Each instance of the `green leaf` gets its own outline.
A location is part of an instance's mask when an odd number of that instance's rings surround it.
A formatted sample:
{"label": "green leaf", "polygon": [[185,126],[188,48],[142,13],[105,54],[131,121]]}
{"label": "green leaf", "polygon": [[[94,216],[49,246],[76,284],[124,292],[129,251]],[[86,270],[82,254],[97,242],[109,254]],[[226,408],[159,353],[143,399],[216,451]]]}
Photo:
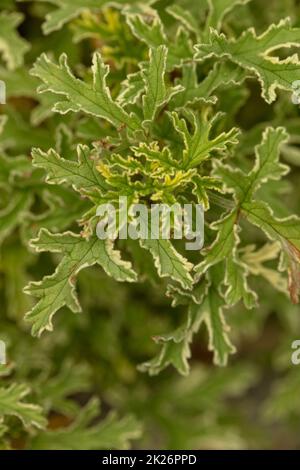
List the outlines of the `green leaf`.
{"label": "green leaf", "polygon": [[[58,8],[50,11],[46,16],[46,21],[43,23],[42,27],[44,34],[48,34],[61,28],[67,23],[81,14],[89,10],[96,11],[101,10],[103,7],[112,3],[116,6],[126,5],[129,0],[116,0],[112,2],[108,0],[37,0],[37,2],[48,3],[55,5]],[[151,0],[147,0],[143,3],[151,3]],[[30,1],[28,0],[17,0],[20,1]],[[135,0],[134,1],[130,3],[135,3]]]}
{"label": "green leaf", "polygon": [[4,155],[0,155],[0,185],[12,184],[15,175],[21,175],[25,172],[29,172],[31,169],[31,164],[30,159],[24,156],[14,157],[8,157]]}
{"label": "green leaf", "polygon": [[138,422],[133,416],[129,415],[119,420],[116,415],[111,412],[101,423],[90,424],[99,413],[99,403],[97,399],[91,399],[88,403],[82,410],[74,422],[68,428],[44,432],[33,439],[31,447],[35,450],[41,449],[56,450],[90,450],[113,449],[128,449],[130,441],[141,436],[141,428]]}
{"label": "green leaf", "polygon": [[30,279],[28,275],[28,265],[32,260],[32,254],[28,252],[27,247],[22,246],[17,239],[13,241],[8,238],[4,249],[2,249],[0,264],[0,269],[3,274],[5,273],[5,300],[7,317],[16,321],[20,320],[28,309],[31,308],[32,300],[22,292],[24,286],[28,283]]}
{"label": "green leaf", "polygon": [[[207,115],[207,111],[203,111],[200,117],[191,111],[184,113],[187,120],[180,118],[176,112],[172,112],[170,115],[175,129],[180,135],[184,143],[184,147],[182,158],[184,168],[193,168],[201,164],[206,160],[211,157],[211,152],[216,151],[222,152],[227,149],[229,145],[234,145],[238,143],[237,137],[241,131],[233,127],[229,132],[222,132],[214,138],[211,138],[211,133],[213,125],[218,116],[217,114],[213,119],[209,119]],[[188,122],[192,127],[192,133],[188,128]]]}
{"label": "green leaf", "polygon": [[74,187],[78,191],[85,189],[87,190],[96,189],[104,189],[104,184],[103,179],[96,168],[96,164],[93,153],[87,146],[79,145],[77,149],[78,157],[78,162],[71,161],[60,157],[58,153],[51,149],[47,152],[44,152],[39,149],[33,149],[32,152],[33,162],[34,166],[44,169],[47,173],[46,182],[50,184],[59,184],[66,182]]}
{"label": "green leaf", "polygon": [[64,361],[59,371],[56,375],[52,376],[48,374],[43,375],[38,382],[38,391],[37,391],[39,400],[43,405],[44,410],[48,411],[53,410],[66,416],[73,417],[77,415],[80,407],[74,400],[70,398],[76,394],[86,392],[90,389],[90,371],[87,364],[76,363],[76,364],[68,360]]}
{"label": "green leaf", "polygon": [[226,271],[225,284],[228,288],[225,294],[225,297],[227,305],[232,306],[236,304],[242,299],[246,308],[251,309],[257,306],[257,295],[254,291],[250,289],[247,283],[247,278],[249,274],[248,266],[240,260],[233,256],[229,256],[226,262]]}
{"label": "green leaf", "polygon": [[237,39],[228,39],[224,34],[220,34],[215,30],[210,30],[209,40],[209,44],[199,44],[195,46],[197,50],[195,58],[201,60],[214,56],[219,57],[226,57],[233,62],[246,70],[255,74],[262,86],[262,95],[267,103],[272,103],[276,98],[276,90],[279,88],[293,92],[292,83],[299,79],[300,67],[300,63],[295,55],[283,60],[269,54],[283,47],[299,47],[300,29],[291,27],[289,18],[280,21],[277,25],[271,25],[268,30],[259,36],[257,36],[253,28],[246,31]]}
{"label": "green leaf", "polygon": [[296,216],[292,216],[285,218],[278,219],[276,218],[267,204],[261,201],[253,201],[251,202],[243,203],[242,210],[246,215],[248,220],[261,228],[268,234],[270,238],[279,240],[284,239],[288,240],[295,248],[296,250],[300,250],[300,241],[299,224],[300,219]]}
{"label": "green leaf", "polygon": [[[174,366],[181,375],[188,375],[190,369],[188,361],[191,356],[190,344],[194,336],[198,331],[203,321],[203,317],[202,313],[199,309],[199,305],[203,302],[204,297],[208,295],[208,289],[206,283],[202,282],[199,286],[194,287],[194,292],[184,293],[185,299],[190,300],[186,321],[174,331],[168,334],[160,335],[154,337],[155,342],[161,345],[160,352],[152,359],[140,365],[139,370],[143,372],[147,372],[151,375],[156,375],[170,365]],[[175,294],[178,298],[178,292],[176,288]]]}
{"label": "green leaf", "polygon": [[36,88],[38,84],[37,80],[29,74],[29,70],[24,66],[23,66],[15,70],[9,70],[4,67],[0,67],[0,79],[4,81],[6,85],[6,97],[32,97],[36,98]]}
{"label": "green leaf", "polygon": [[278,180],[289,171],[289,167],[279,162],[280,151],[281,147],[287,140],[288,136],[284,128],[268,128],[264,131],[261,144],[255,148],[255,164],[252,170],[247,175],[237,168],[233,169],[222,164],[216,164],[216,173],[224,182],[230,191],[235,193],[237,200],[241,203],[252,199],[256,192],[262,185],[270,180]]}
{"label": "green leaf", "polygon": [[44,34],[48,34],[59,29],[71,20],[75,18],[85,11],[89,9],[99,9],[108,2],[105,0],[39,0],[37,2],[50,3],[58,7],[54,10],[52,9],[46,16],[46,20],[43,24],[42,27]]}
{"label": "green leaf", "polygon": [[127,77],[121,84],[121,90],[117,98],[117,102],[122,106],[125,106],[131,104],[135,104],[143,93],[145,87],[145,83],[144,83],[142,70],[139,71],[131,74],[130,73]]}
{"label": "green leaf", "polygon": [[168,53],[168,49],[163,45],[155,49],[150,49],[149,62],[142,73],[146,91],[143,97],[143,107],[144,119],[148,121],[153,121],[159,108],[168,102],[169,99],[176,93],[181,90],[180,86],[171,89],[167,89],[165,82],[166,61]]}
{"label": "green leaf", "polygon": [[297,405],[297,400],[294,399],[298,394],[300,379],[297,368],[293,369],[291,368],[285,376],[277,379],[273,385],[271,392],[266,399],[265,406],[263,410],[264,416],[268,423],[273,423],[281,419],[286,420],[289,418],[293,419],[299,415],[299,409]]}
{"label": "green leaf", "polygon": [[247,76],[247,73],[240,67],[229,62],[224,62],[222,63],[216,63],[212,70],[210,70],[206,77],[200,82],[198,80],[196,64],[186,64],[182,66],[182,77],[175,81],[176,85],[180,85],[183,89],[171,98],[169,106],[170,109],[184,108],[189,104],[201,101],[205,103],[213,104],[217,101],[217,97],[213,95],[217,90],[229,84],[232,85],[238,85],[242,83]]}
{"label": "green leaf", "polygon": [[208,294],[203,303],[199,307],[198,315],[202,314],[207,327],[209,336],[209,350],[214,352],[214,363],[221,366],[226,366],[228,361],[228,356],[236,352],[235,348],[230,341],[228,334],[230,330],[229,326],[226,323],[223,311],[225,301],[220,293],[220,285],[222,281],[222,271],[220,277],[220,272],[215,270],[216,268],[212,271],[212,279]]}
{"label": "green leaf", "polygon": [[[299,265],[300,261],[300,254],[299,219],[293,216],[279,219],[275,217],[271,208],[264,201],[252,200],[256,192],[262,185],[270,180],[278,180],[288,172],[289,168],[279,162],[280,147],[287,140],[288,136],[283,128],[267,128],[263,135],[262,143],[255,148],[256,160],[253,168],[247,175],[239,169],[233,169],[227,166],[220,164],[216,165],[216,174],[221,177],[230,192],[234,193],[236,202],[239,209],[249,222],[258,227],[267,235],[269,239],[279,241],[282,247],[287,263],[289,275],[289,289],[293,303],[298,303],[300,288],[300,269]],[[195,268],[201,271],[206,262],[199,265]]]}
{"label": "green leaf", "polygon": [[23,64],[24,60],[24,56],[30,48],[29,43],[22,38],[17,32],[17,28],[22,22],[24,17],[23,14],[15,12],[10,13],[6,12],[2,12],[0,15],[0,52],[1,52],[9,70],[14,70]]}
{"label": "green leaf", "polygon": [[142,247],[150,251],[153,257],[159,276],[164,277],[168,277],[180,283],[185,289],[192,289],[193,279],[190,272],[194,266],[189,262],[180,254],[174,248],[170,240],[160,239],[148,239],[140,240],[140,242]]}
{"label": "green leaf", "polygon": [[248,199],[253,196],[262,184],[267,182],[270,180],[278,180],[289,172],[289,167],[279,162],[280,151],[283,144],[287,141],[289,137],[284,128],[279,128],[275,129],[271,128],[267,128],[263,134],[262,143],[255,148],[256,161],[252,171],[248,175],[248,185],[245,192],[245,199]]}
{"label": "green leaf", "polygon": [[139,129],[139,123],[136,117],[127,114],[120,105],[113,101],[106,83],[106,78],[109,72],[109,66],[105,65],[100,54],[96,52],[93,56],[93,63],[92,67],[93,75],[93,84],[88,84],[76,78],[72,73],[68,65],[66,55],[62,54],[57,65],[48,58],[46,54],[42,54],[37,60],[33,68],[31,73],[41,79],[45,85],[40,87],[38,91],[43,92],[48,91],[65,97],[67,101],[58,101],[52,110],[64,114],[70,111],[76,112],[83,111],[89,114],[102,118],[106,120],[118,128],[127,127],[133,131]]}
{"label": "green leaf", "polygon": [[300,290],[300,218],[293,216],[282,218],[276,218],[273,213],[272,209],[265,203],[261,201],[252,201],[252,202],[243,203],[242,210],[248,221],[260,228],[267,235],[270,240],[276,240],[280,242],[284,254],[286,258],[289,276],[289,289],[292,302],[296,304],[299,302]]}
{"label": "green leaf", "polygon": [[167,38],[164,29],[164,27],[158,15],[154,15],[151,23],[144,21],[142,15],[133,14],[129,13],[130,14],[126,14],[126,21],[130,28],[133,34],[140,40],[147,44],[148,48],[156,48],[162,45],[167,43]]}
{"label": "green leaf", "polygon": [[170,40],[168,39],[163,25],[158,15],[154,14],[150,23],[145,21],[141,15],[130,13],[126,15],[126,20],[132,32],[138,39],[147,44],[147,47],[155,49],[162,45],[166,46],[168,50],[168,54],[166,68],[168,71],[173,69],[174,67],[182,65],[184,60],[191,59],[193,54],[188,34],[181,28],[178,28],[175,36]]}
{"label": "green leaf", "polygon": [[151,360],[139,366],[140,371],[147,372],[151,375],[155,375],[170,365],[172,365],[183,375],[189,374],[189,367],[188,360],[191,355],[190,344],[203,323],[206,325],[209,337],[209,350],[213,351],[214,357],[214,363],[221,366],[226,366],[229,355],[235,353],[235,347],[232,345],[228,336],[229,328],[225,321],[222,309],[225,303],[220,291],[221,278],[219,270],[214,270],[211,275],[211,279],[208,284],[202,283],[200,289],[200,294],[197,294],[198,299],[196,303],[193,299],[190,303],[186,322],[174,331],[169,334],[158,336],[154,338],[157,343],[161,344],[161,349],[158,355]]}
{"label": "green leaf", "polygon": [[246,265],[237,259],[236,249],[240,241],[239,236],[238,215],[238,211],[235,209],[224,216],[221,220],[211,224],[210,228],[214,230],[218,230],[218,234],[211,246],[201,252],[205,256],[204,260],[194,267],[197,279],[210,268],[222,261],[226,261],[226,266],[225,283],[228,287],[225,297],[228,305],[234,305],[242,298],[247,308],[252,308],[256,303],[256,295],[249,288],[247,284],[247,279],[248,271]]}
{"label": "green leaf", "polygon": [[210,190],[214,190],[222,193],[222,186],[223,188],[222,182],[220,179],[208,176],[201,176],[197,174],[192,177],[192,182],[194,187],[192,191],[197,198],[197,202],[203,205],[204,210],[208,210],[210,208],[209,197],[207,191]]}
{"label": "green leaf", "polygon": [[47,421],[43,415],[41,407],[25,401],[23,400],[30,392],[30,388],[23,384],[14,384],[0,388],[0,418],[7,416],[15,416],[20,419],[25,427],[29,429],[34,427],[42,429],[47,425]]}
{"label": "green leaf", "polygon": [[3,149],[7,151],[14,151],[20,155],[29,152],[33,146],[39,147],[48,149],[52,142],[48,129],[42,128],[33,128],[28,119],[18,111],[7,104],[5,108],[6,115],[0,115],[0,131],[1,135],[0,144],[0,149]]}
{"label": "green leaf", "polygon": [[[176,79],[176,84],[181,86],[182,90],[177,92],[171,99],[169,108],[174,109],[183,108],[189,104],[194,103],[198,101],[203,101],[206,103],[210,103],[214,104],[216,101],[216,96],[210,96],[214,89],[213,85],[212,87],[207,86],[207,79],[205,79],[199,84],[195,64],[190,64],[186,65],[183,65],[182,70],[182,77]],[[213,81],[215,82],[215,77]]]}
{"label": "green leaf", "polygon": [[209,28],[214,28],[219,31],[221,28],[224,17],[230,12],[238,5],[243,5],[247,4],[250,0],[208,0],[209,8],[209,13],[206,22],[206,30],[209,31]]}
{"label": "green leaf", "polygon": [[267,280],[275,289],[286,294],[288,291],[288,285],[286,277],[277,269],[273,269],[263,263],[278,259],[281,249],[281,245],[277,241],[272,243],[267,243],[257,250],[255,245],[249,245],[242,249],[241,260],[247,266],[247,270],[253,275],[257,276],[261,276]]}
{"label": "green leaf", "polygon": [[32,282],[25,288],[25,292],[39,298],[40,299],[33,309],[26,315],[26,319],[32,324],[32,334],[40,336],[44,330],[52,331],[52,317],[58,310],[64,306],[68,307],[74,312],[80,312],[81,308],[76,294],[75,287],[76,277],[81,270],[87,267],[97,264],[101,266],[107,274],[119,281],[123,281],[132,282],[136,280],[136,275],[132,269],[130,263],[121,260],[119,252],[114,250],[111,240],[100,240],[95,236],[88,240],[69,232],[62,234],[52,234],[46,230],[42,230],[38,238],[32,241],[31,245],[39,251],[63,252],[64,255],[54,274],[47,276],[40,282]]}
{"label": "green leaf", "polygon": [[18,191],[20,192],[15,192],[14,196],[6,207],[0,211],[0,241],[7,237],[18,225],[27,215],[29,211],[29,208],[32,202],[32,196],[29,192]]}
{"label": "green leaf", "polygon": [[174,4],[168,7],[167,7],[166,11],[177,20],[181,22],[183,26],[193,33],[198,34],[199,32],[199,26],[196,20],[190,11],[183,8],[180,5]]}
{"label": "green leaf", "polygon": [[217,237],[209,248],[202,250],[202,252],[205,257],[203,261],[196,265],[194,269],[198,278],[206,272],[210,268],[220,262],[231,256],[231,255],[239,241],[238,233],[239,229],[237,222],[237,211],[234,209],[223,217],[220,221],[215,222],[211,224],[210,228],[218,231]]}
{"label": "green leaf", "polygon": [[76,0],[73,2],[70,0],[38,0],[41,2],[51,3],[57,6],[57,10],[51,10],[51,12],[46,15],[46,20],[43,24],[42,27],[44,34],[48,34],[59,29],[69,21],[77,17],[87,9],[92,8],[97,8],[102,6],[106,1],[89,0],[85,1],[80,0]]}

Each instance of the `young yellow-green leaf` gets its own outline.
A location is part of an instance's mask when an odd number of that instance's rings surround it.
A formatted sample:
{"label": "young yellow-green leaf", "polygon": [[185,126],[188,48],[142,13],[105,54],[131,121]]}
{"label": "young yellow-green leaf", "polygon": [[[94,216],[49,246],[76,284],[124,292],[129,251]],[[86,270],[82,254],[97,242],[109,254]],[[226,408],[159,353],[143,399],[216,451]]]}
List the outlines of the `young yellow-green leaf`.
{"label": "young yellow-green leaf", "polygon": [[[155,266],[160,277],[167,277],[181,284],[182,287],[191,291],[193,284],[193,279],[190,273],[193,267],[194,266],[176,250],[170,240],[161,238],[157,239],[151,231],[151,224],[149,224],[148,239],[140,239],[140,245],[145,249],[149,250],[154,260]],[[148,220],[144,220],[144,224],[148,224]]]}
{"label": "young yellow-green leaf", "polygon": [[149,146],[145,143],[140,143],[138,147],[132,147],[135,156],[139,157],[144,156],[148,162],[154,162],[158,164],[165,170],[172,168],[180,169],[178,163],[173,157],[168,147],[160,148],[158,142],[152,142]]}
{"label": "young yellow-green leaf", "polygon": [[109,89],[106,84],[106,78],[109,72],[109,66],[105,65],[100,54],[96,52],[93,57],[93,63],[92,67],[93,75],[93,83],[89,84],[77,79],[72,73],[68,65],[66,55],[62,53],[58,65],[51,61],[46,54],[42,54],[37,60],[31,72],[35,76],[41,79],[45,84],[38,89],[39,92],[49,91],[59,95],[64,95],[67,101],[61,101],[57,102],[52,110],[64,114],[70,111],[76,112],[83,111],[106,120],[118,128],[127,127],[133,131],[139,129],[139,123],[137,119],[134,115],[128,115],[121,106],[112,100]]}
{"label": "young yellow-green leaf", "polygon": [[23,20],[23,16],[21,13],[13,12],[10,13],[6,12],[2,12],[0,15],[0,50],[7,65],[8,69],[13,70],[23,65],[24,57],[26,53],[30,48],[29,43],[22,38],[17,32],[17,28]]}
{"label": "young yellow-green leaf", "polygon": [[76,277],[82,269],[98,264],[104,269],[107,274],[119,281],[123,281],[132,282],[136,280],[136,273],[132,270],[130,262],[122,261],[119,252],[113,249],[113,243],[109,240],[101,240],[94,236],[88,240],[69,232],[62,234],[52,234],[46,230],[42,230],[38,238],[32,241],[31,245],[38,251],[62,252],[64,255],[54,274],[47,276],[40,282],[32,282],[25,288],[25,292],[39,298],[40,299],[31,311],[26,315],[26,319],[32,324],[32,331],[33,335],[41,335],[44,330],[52,331],[52,317],[59,309],[66,305],[74,312],[80,312],[81,308],[75,291]]}
{"label": "young yellow-green leaf", "polygon": [[214,56],[219,57],[226,57],[233,62],[256,75],[262,87],[262,96],[268,103],[272,103],[276,98],[276,89],[279,88],[293,92],[292,83],[299,79],[300,67],[300,63],[296,55],[290,57],[284,60],[269,55],[280,48],[294,46],[299,48],[300,32],[300,28],[293,28],[291,27],[289,18],[281,21],[276,25],[271,25],[268,30],[259,36],[257,36],[253,28],[246,31],[237,39],[229,39],[224,34],[220,34],[215,30],[211,28],[208,44],[199,44],[195,46],[197,51],[195,58],[201,60]]}
{"label": "young yellow-green leaf", "polygon": [[47,419],[43,416],[41,407],[25,401],[23,400],[30,392],[29,387],[24,384],[18,384],[14,383],[6,387],[0,387],[0,419],[6,416],[15,416],[20,419],[25,427],[29,429],[34,427],[42,429],[46,427],[47,423]]}

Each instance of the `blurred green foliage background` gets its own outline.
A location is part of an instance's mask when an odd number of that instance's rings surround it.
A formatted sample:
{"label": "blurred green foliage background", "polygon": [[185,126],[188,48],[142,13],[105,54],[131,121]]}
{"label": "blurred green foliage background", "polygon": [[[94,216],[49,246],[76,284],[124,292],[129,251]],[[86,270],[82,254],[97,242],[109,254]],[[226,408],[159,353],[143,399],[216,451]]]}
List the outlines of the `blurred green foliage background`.
{"label": "blurred green foliage background", "polygon": [[[93,50],[100,48],[106,62],[111,65],[110,86],[115,95],[121,81],[136,68],[137,62],[147,57],[147,47],[133,36],[118,8],[104,7],[96,13],[85,11],[58,30],[44,36],[41,28],[46,16],[57,8],[59,1],[39,1],[19,2],[0,0],[0,47],[8,24],[6,15],[13,15],[17,36],[11,36],[13,52],[6,48],[0,62],[0,77],[7,85],[7,105],[1,105],[0,126],[0,185],[1,203],[0,232],[1,246],[0,269],[0,339],[6,342],[8,363],[0,368],[0,449],[107,448],[192,449],[300,448],[300,368],[291,363],[291,343],[300,337],[300,307],[292,304],[287,295],[274,289],[269,282],[280,283],[276,266],[263,250],[266,262],[260,277],[252,276],[251,285],[259,297],[259,307],[249,311],[241,304],[225,312],[231,331],[231,340],[238,350],[225,368],[212,365],[212,355],[207,349],[207,334],[202,329],[193,342],[189,376],[182,376],[171,366],[154,377],[140,371],[137,366],[153,357],[159,350],[155,337],[173,330],[181,323],[184,310],[180,307],[171,308],[169,299],[164,296],[165,284],[155,273],[138,284],[120,284],[109,278],[96,266],[79,274],[78,290],[83,313],[76,315],[64,308],[55,318],[55,330],[38,338],[32,337],[23,316],[32,304],[32,299],[23,293],[23,287],[31,280],[37,280],[55,270],[57,256],[43,253],[39,255],[29,248],[28,241],[42,227],[63,230],[74,227],[74,221],[85,211],[85,202],[79,200],[71,189],[63,186],[46,186],[43,170],[29,171],[31,147],[55,148],[72,160],[76,143],[100,140],[106,131],[96,120],[72,115],[60,115],[52,112],[52,95],[36,95],[37,80],[28,73],[35,59],[44,51],[57,59],[62,52],[67,52],[71,64],[80,78],[85,76]],[[299,213],[300,193],[300,121],[299,106],[294,105],[287,93],[281,91],[275,104],[267,105],[260,96],[260,86],[253,80],[247,80],[246,85],[220,90],[220,109],[226,111],[229,122],[245,130],[237,155],[242,167],[267,124],[286,126],[292,137],[283,154],[285,162],[291,165],[292,171],[269,197],[278,214]],[[259,33],[289,15],[294,25],[300,27],[300,4],[294,0],[254,0],[239,6],[227,15],[224,29],[237,35],[253,25]],[[182,0],[177,2],[198,20],[205,17],[207,6],[205,1]],[[162,0],[153,5],[172,34],[174,20],[165,9],[174,2]],[[12,157],[24,158],[24,171],[13,178]],[[265,240],[258,231],[251,229],[249,240],[264,250]],[[141,266],[149,259],[141,254]],[[6,207],[14,207],[7,218]]]}

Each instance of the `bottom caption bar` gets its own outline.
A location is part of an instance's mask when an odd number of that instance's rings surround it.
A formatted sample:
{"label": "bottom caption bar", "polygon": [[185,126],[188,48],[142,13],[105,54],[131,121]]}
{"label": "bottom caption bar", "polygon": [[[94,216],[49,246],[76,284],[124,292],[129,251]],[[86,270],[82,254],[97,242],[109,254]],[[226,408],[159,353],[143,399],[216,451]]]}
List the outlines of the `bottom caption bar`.
{"label": "bottom caption bar", "polygon": [[224,465],[228,464],[237,466],[244,462],[251,463],[270,464],[281,467],[286,462],[287,454],[296,452],[298,451],[266,451],[262,450],[244,451],[221,451],[223,450],[213,451],[200,450],[194,451],[183,451],[179,450],[173,451],[132,450],[130,451],[6,451],[0,452],[0,468],[5,468],[4,465],[16,461],[24,463],[40,464],[44,462],[48,464],[58,462],[63,463],[65,460],[70,466],[73,462],[77,465],[83,465],[87,468],[103,466],[104,469],[110,466],[124,466],[127,468],[137,468],[141,466],[165,465],[174,465],[179,466],[188,465],[192,466],[213,464]]}

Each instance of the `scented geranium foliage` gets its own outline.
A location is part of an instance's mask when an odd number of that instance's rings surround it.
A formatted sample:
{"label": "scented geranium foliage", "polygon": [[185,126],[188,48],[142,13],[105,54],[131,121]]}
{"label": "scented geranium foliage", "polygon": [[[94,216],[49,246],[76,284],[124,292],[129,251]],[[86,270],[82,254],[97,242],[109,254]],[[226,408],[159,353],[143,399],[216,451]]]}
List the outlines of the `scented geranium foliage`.
{"label": "scented geranium foliage", "polygon": [[[226,409],[215,410],[209,398],[196,392],[211,387],[214,399],[241,394],[258,379],[257,368],[247,362],[242,367],[232,355],[243,349],[243,325],[259,337],[264,317],[276,309],[271,300],[266,308],[265,292],[292,312],[300,297],[300,219],[297,215],[300,118],[295,99],[295,83],[300,77],[298,6],[292,1],[273,1],[263,13],[256,0],[146,1],[55,0],[5,1],[0,17],[0,78],[6,84],[7,103],[0,108],[0,240],[3,246],[0,268],[3,278],[1,293],[7,314],[2,332],[19,362],[3,368],[3,383],[0,387],[0,434],[5,448],[14,447],[14,428],[20,447],[36,449],[101,448],[127,448],[131,440],[141,438],[141,445],[151,445],[155,440],[147,435],[147,426],[160,428],[168,436],[163,444],[170,447],[213,446],[222,437],[226,447],[252,446],[235,423],[225,428]],[[185,240],[140,238],[124,240],[117,231],[112,239],[102,240],[97,235],[98,207],[106,203],[118,208],[119,198],[125,196],[130,204],[201,205],[205,213],[204,248],[187,251]],[[175,396],[171,408],[180,409],[183,429],[195,415],[214,416],[212,426],[195,423],[195,441],[188,431],[174,435],[172,411],[156,421],[144,410],[149,379],[157,387],[155,407],[163,409],[167,396]],[[279,401],[281,417],[291,412],[278,385],[266,405],[266,419]],[[121,416],[111,413],[99,422],[98,386],[101,381],[106,384],[99,394],[111,409],[116,408]],[[172,382],[150,377],[168,368]],[[22,370],[22,335],[28,363]],[[296,391],[294,376],[286,379]],[[129,395],[140,397],[140,408]],[[82,392],[88,393],[89,400],[81,401]],[[48,418],[56,412],[58,424]],[[40,368],[44,359],[47,365],[43,374]],[[209,361],[209,366],[189,363]],[[186,396],[180,403],[181,389]],[[72,375],[70,365],[77,363]]]}
{"label": "scented geranium foliage", "polygon": [[[223,67],[226,71],[225,82],[234,87],[239,86],[248,76],[258,80],[262,88],[262,97],[269,103],[274,100],[280,87],[291,92],[300,70],[300,64],[295,55],[283,60],[274,55],[279,48],[297,46],[300,29],[292,28],[288,19],[273,25],[259,37],[252,28],[237,38],[220,33],[211,26],[204,42],[196,42],[192,31],[178,23],[175,45],[171,43],[161,19],[153,9],[150,21],[144,12],[137,14],[125,9],[124,17],[136,38],[146,44],[146,59],[136,64],[138,70],[127,76],[113,98],[109,86],[109,65],[105,63],[100,50],[93,54],[91,72],[85,79],[76,77],[63,53],[57,62],[45,54],[39,56],[30,73],[42,81],[38,92],[58,95],[52,110],[62,114],[73,112],[100,119],[110,135],[89,146],[77,145],[78,160],[70,162],[52,149],[45,152],[37,148],[32,150],[33,166],[45,169],[48,184],[66,184],[90,200],[91,206],[81,220],[81,234],[52,234],[43,229],[32,243],[38,251],[62,252],[63,257],[55,273],[29,285],[25,290],[39,299],[32,311],[27,314],[34,334],[41,334],[44,329],[52,329],[52,315],[64,305],[76,312],[80,307],[75,289],[76,277],[81,269],[96,263],[118,281],[135,282],[148,272],[137,272],[134,249],[130,260],[124,261],[116,243],[98,240],[93,226],[97,206],[103,202],[115,203],[119,196],[127,195],[133,202],[148,201],[201,203],[207,211],[207,228],[212,217],[209,212],[216,190],[220,203],[232,207],[210,222],[210,228],[216,231],[215,240],[199,254],[195,263],[188,261],[188,254],[176,249],[171,240],[140,240],[141,247],[151,253],[158,275],[163,278],[169,296],[176,303],[183,297],[187,305],[187,321],[175,332],[159,338],[162,348],[160,355],[141,367],[155,374],[171,362],[185,374],[188,370],[189,344],[203,322],[209,332],[209,348],[214,351],[214,362],[224,366],[235,348],[231,341],[224,309],[243,299],[246,308],[252,308],[258,300],[248,284],[249,267],[239,254],[243,247],[241,224],[242,219],[260,228],[270,240],[279,242],[282,247],[281,269],[287,269],[292,300],[297,302],[299,285],[298,265],[300,245],[300,221],[294,216],[278,219],[266,200],[254,198],[258,189],[269,181],[281,179],[290,169],[279,161],[281,146],[289,140],[284,128],[267,128],[261,137],[261,144],[255,147],[256,160],[253,169],[247,173],[234,166],[235,148],[239,141],[240,129],[226,125],[214,105],[218,98],[218,88],[224,85]],[[224,62],[219,63],[209,58],[222,58]]]}

